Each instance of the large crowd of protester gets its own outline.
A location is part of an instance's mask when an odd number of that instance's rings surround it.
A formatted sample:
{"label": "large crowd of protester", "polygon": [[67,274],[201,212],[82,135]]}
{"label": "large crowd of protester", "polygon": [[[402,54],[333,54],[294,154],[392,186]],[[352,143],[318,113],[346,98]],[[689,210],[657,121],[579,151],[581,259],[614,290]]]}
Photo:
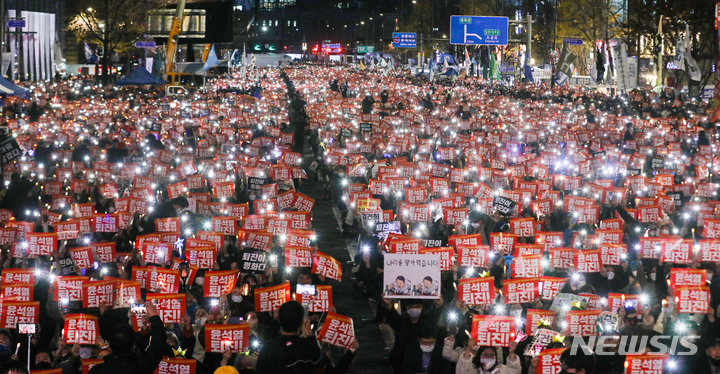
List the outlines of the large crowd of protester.
{"label": "large crowd of protester", "polygon": [[[302,302],[298,285],[334,288],[339,281],[354,283],[353,297],[370,299],[379,326],[393,331],[388,360],[395,373],[634,373],[635,360],[652,372],[709,373],[720,372],[720,268],[720,218],[718,214],[718,131],[709,105],[668,88],[616,94],[595,89],[539,84],[503,84],[464,75],[453,81],[429,82],[404,70],[369,71],[355,67],[301,64],[290,68],[256,68],[256,81],[230,72],[183,96],[167,97],[159,89],[102,87],[82,78],[34,83],[27,98],[8,98],[3,107],[0,255],[1,292],[0,373],[57,369],[64,374],[180,372],[191,365],[197,373],[345,372],[364,363],[354,359],[357,349],[386,342],[351,339],[343,344],[328,344],[322,325],[337,313],[353,318],[353,312],[331,302],[315,309]],[[412,286],[400,276],[389,286],[384,278],[385,253],[440,253],[445,262],[440,277]],[[314,208],[318,199],[338,207],[345,243],[319,248],[317,237],[338,227],[314,227],[314,218],[335,213]],[[479,316],[513,317],[512,340],[489,345],[473,321]],[[245,343],[225,349],[207,347],[210,332],[223,326],[244,326]],[[348,246],[353,250],[352,266],[340,278],[325,271],[326,255]],[[605,336],[604,353],[568,350],[575,337]],[[268,290],[290,284],[291,296],[271,306],[258,304]],[[74,324],[80,319],[98,322],[91,341],[78,336]],[[478,303],[467,284],[486,281],[491,291]],[[36,323],[34,332],[23,331],[18,323]],[[162,295],[174,295],[181,303],[166,302]],[[435,297],[392,297],[409,293]],[[658,344],[637,344],[642,337]]]}

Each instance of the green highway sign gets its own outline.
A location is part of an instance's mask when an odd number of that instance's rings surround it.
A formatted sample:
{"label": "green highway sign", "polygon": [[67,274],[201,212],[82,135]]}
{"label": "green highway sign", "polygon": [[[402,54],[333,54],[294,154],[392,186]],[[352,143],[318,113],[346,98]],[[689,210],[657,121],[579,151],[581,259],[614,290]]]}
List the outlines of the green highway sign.
{"label": "green highway sign", "polygon": [[360,45],[358,46],[357,47],[357,53],[374,53],[375,51],[375,46],[369,45]]}

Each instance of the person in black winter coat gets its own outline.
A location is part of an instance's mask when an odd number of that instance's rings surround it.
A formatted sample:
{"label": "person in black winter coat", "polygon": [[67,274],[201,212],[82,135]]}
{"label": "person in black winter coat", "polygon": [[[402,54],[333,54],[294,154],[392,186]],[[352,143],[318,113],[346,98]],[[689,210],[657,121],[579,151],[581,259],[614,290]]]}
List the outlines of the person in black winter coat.
{"label": "person in black winter coat", "polygon": [[135,333],[129,324],[119,324],[113,327],[109,339],[109,345],[112,352],[103,358],[105,362],[92,367],[88,374],[127,374],[131,373],[144,374],[151,374],[157,368],[165,353],[170,349],[167,341],[167,337],[162,320],[159,316],[156,307],[151,303],[145,303],[147,315],[149,319],[151,332],[151,337],[149,346],[143,351],[141,355],[137,355],[133,349],[135,337]]}

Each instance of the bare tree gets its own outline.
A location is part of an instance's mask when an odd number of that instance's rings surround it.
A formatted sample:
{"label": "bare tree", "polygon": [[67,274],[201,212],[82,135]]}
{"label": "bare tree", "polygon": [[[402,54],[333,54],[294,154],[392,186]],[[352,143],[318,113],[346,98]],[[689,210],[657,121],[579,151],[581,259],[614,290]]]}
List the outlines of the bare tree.
{"label": "bare tree", "polygon": [[102,80],[104,84],[108,83],[108,73],[113,53],[125,53],[131,49],[134,41],[138,39],[145,32],[147,24],[147,14],[149,10],[156,9],[167,3],[167,0],[95,0],[91,1],[76,1],[76,16],[71,19],[67,29],[75,34],[78,41],[82,41],[103,46],[103,54],[101,59],[102,73]]}

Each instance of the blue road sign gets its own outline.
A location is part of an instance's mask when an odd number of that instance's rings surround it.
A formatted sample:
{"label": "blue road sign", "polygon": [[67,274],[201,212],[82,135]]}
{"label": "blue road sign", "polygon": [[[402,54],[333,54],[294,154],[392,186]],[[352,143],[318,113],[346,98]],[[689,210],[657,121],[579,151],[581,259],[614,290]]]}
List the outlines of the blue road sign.
{"label": "blue road sign", "polygon": [[583,40],[578,38],[567,38],[563,39],[563,41],[564,44],[573,45],[583,45]]}
{"label": "blue road sign", "polygon": [[153,41],[136,41],[135,43],[135,47],[138,48],[152,48],[156,47],[156,43]]}
{"label": "blue road sign", "polygon": [[401,32],[394,32],[392,35],[392,46],[396,48],[417,48],[417,33]]}
{"label": "blue road sign", "polygon": [[473,45],[508,45],[508,17],[465,16],[451,16],[450,23],[450,44]]}
{"label": "blue road sign", "polygon": [[10,20],[7,22],[7,26],[10,28],[22,28],[26,27],[26,20],[24,19],[17,19],[15,20]]}

